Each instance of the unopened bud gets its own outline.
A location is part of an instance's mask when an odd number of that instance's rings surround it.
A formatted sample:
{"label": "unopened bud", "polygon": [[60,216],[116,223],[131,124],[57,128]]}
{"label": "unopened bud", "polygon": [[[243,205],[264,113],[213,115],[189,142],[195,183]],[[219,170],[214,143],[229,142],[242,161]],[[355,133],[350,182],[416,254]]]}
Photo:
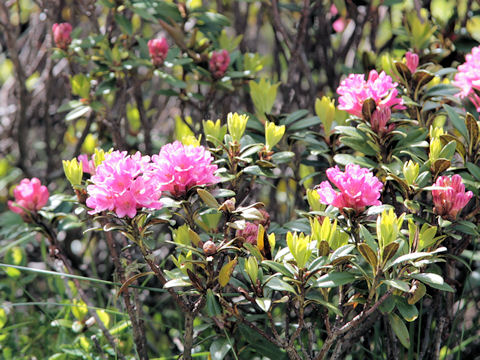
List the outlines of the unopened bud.
{"label": "unopened bud", "polygon": [[206,242],[205,243],[203,246],[203,250],[205,254],[205,255],[210,256],[215,254],[217,250],[217,248],[214,242],[210,240]]}

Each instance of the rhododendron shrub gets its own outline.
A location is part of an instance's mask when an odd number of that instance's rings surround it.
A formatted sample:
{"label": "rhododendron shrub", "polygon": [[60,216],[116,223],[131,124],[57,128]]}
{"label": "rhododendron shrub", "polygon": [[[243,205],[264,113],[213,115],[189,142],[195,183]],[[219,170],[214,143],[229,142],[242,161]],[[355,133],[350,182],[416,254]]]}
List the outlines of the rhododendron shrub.
{"label": "rhododendron shrub", "polygon": [[[456,11],[434,11],[437,2],[378,2],[321,1],[289,3],[273,1],[101,1],[75,6],[38,0],[33,7],[0,4],[0,26],[3,30],[0,60],[0,107],[0,147],[8,155],[0,156],[0,353],[2,359],[211,359],[395,359],[471,358],[476,352],[480,294],[475,290],[480,274],[477,249],[480,236],[480,124],[476,109],[478,47],[468,38],[479,3],[461,0]],[[68,18],[69,23],[50,24]]]}

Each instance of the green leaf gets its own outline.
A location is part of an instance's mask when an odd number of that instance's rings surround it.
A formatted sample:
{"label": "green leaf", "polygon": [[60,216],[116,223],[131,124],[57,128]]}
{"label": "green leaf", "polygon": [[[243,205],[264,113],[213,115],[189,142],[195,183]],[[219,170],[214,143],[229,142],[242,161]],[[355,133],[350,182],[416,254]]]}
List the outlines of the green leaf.
{"label": "green leaf", "polygon": [[397,258],[392,262],[388,265],[386,266],[384,270],[387,270],[393,266],[397,265],[403,262],[415,260],[420,259],[418,258],[430,257],[431,255],[430,253],[416,252],[404,255]]}
{"label": "green leaf", "polygon": [[129,35],[131,36],[133,33],[132,24],[133,23],[124,16],[120,14],[116,13],[114,16],[115,19],[118,24],[123,32],[125,32]]}
{"label": "green leaf", "polygon": [[89,97],[90,86],[90,82],[87,77],[87,76],[81,73],[79,73],[72,77],[71,80],[72,94],[73,94],[85,99]]}
{"label": "green leaf", "polygon": [[279,272],[284,275],[288,277],[294,276],[293,275],[283,264],[273,261],[269,260],[265,260],[260,263],[263,265],[265,265],[277,272]]}
{"label": "green leaf", "polygon": [[206,205],[212,208],[218,208],[220,205],[217,201],[214,196],[207,191],[203,189],[197,189],[197,193]]}
{"label": "green leaf", "polygon": [[395,297],[396,301],[396,304],[397,308],[404,319],[409,322],[415,321],[418,317],[418,310],[415,305],[408,304],[405,300],[404,298],[400,297],[396,296],[398,297]]}
{"label": "green leaf", "polygon": [[276,164],[287,163],[292,160],[295,156],[295,153],[289,151],[285,151],[283,152],[279,152],[272,155],[271,160]]}
{"label": "green leaf", "polygon": [[352,274],[344,272],[332,272],[322,276],[316,281],[315,286],[322,288],[330,288],[339,286],[353,282],[355,278]]}
{"label": "green leaf", "polygon": [[221,314],[222,312],[220,305],[217,300],[216,297],[211,289],[208,289],[206,298],[207,314],[210,316],[216,316]]}
{"label": "green leaf", "polygon": [[293,123],[291,126],[289,126],[287,130],[290,132],[292,132],[309,128],[320,124],[321,123],[320,119],[316,116],[312,116]]}
{"label": "green leaf", "polygon": [[255,301],[257,304],[263,311],[268,312],[270,308],[272,300],[268,298],[255,298]]}
{"label": "green leaf", "polygon": [[389,280],[383,280],[383,283],[405,292],[407,292],[411,289],[410,288],[409,284],[401,280],[397,279],[393,279]]}
{"label": "green leaf", "polygon": [[216,340],[211,344],[210,349],[210,355],[212,360],[223,360],[226,355],[231,348],[231,344],[229,343],[228,339],[222,338],[224,339],[220,339]]}
{"label": "green leaf", "polygon": [[287,291],[296,294],[295,290],[291,285],[277,277],[273,277],[267,282],[266,286],[274,290],[281,291]]}
{"label": "green leaf", "polygon": [[329,310],[341,317],[343,317],[343,313],[335,305],[331,303],[326,301],[323,296],[320,292],[316,292],[310,291],[307,295],[306,297],[307,299],[326,307]]}
{"label": "green leaf", "polygon": [[77,107],[69,112],[66,116],[65,119],[67,121],[71,121],[81,117],[88,113],[91,109],[89,106],[82,105],[82,106]]}
{"label": "green leaf", "polygon": [[443,277],[437,274],[431,273],[418,273],[420,274],[416,274],[410,275],[411,277],[421,281],[430,286],[433,288],[449,292],[455,292],[453,288],[444,281]]}
{"label": "green leaf", "polygon": [[168,281],[169,282],[165,283],[164,288],[180,287],[184,287],[191,286],[193,285],[188,281],[178,278],[179,279],[175,279]]}
{"label": "green leaf", "polygon": [[465,123],[460,117],[453,107],[450,106],[444,103],[443,107],[446,111],[450,120],[455,128],[458,130],[465,140],[469,139],[468,135],[468,131],[466,127]]}
{"label": "green leaf", "polygon": [[8,319],[7,316],[6,311],[2,308],[0,308],[0,329],[4,327]]}
{"label": "green leaf", "polygon": [[400,317],[395,314],[389,314],[389,320],[393,330],[397,337],[400,341],[404,347],[408,349],[410,346],[410,339],[408,330],[404,322],[402,321]]}

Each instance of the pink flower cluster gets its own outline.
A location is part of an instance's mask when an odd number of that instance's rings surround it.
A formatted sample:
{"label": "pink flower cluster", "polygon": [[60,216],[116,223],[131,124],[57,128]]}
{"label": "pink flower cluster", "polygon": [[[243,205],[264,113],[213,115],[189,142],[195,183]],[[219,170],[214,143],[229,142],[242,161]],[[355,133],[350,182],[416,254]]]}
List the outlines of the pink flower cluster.
{"label": "pink flower cluster", "polygon": [[152,156],[153,166],[162,191],[169,191],[172,196],[176,197],[184,195],[191,187],[205,185],[217,184],[220,179],[213,174],[219,168],[212,164],[213,158],[211,154],[202,146],[184,145],[178,140],[173,143],[164,145],[161,149],[159,154]]}
{"label": "pink flower cluster", "polygon": [[347,164],[344,172],[340,171],[338,167],[329,168],[326,172],[328,178],[339,190],[339,192],[334,190],[329,182],[325,181],[320,184],[317,191],[320,196],[320,202],[328,205],[332,205],[340,209],[347,208],[351,208],[358,212],[363,211],[366,206],[375,205],[381,205],[379,199],[383,184],[367,169],[354,164]]}
{"label": "pink flower cluster", "polygon": [[169,48],[167,41],[163,36],[162,38],[152,39],[148,41],[148,46],[150,55],[154,66],[161,66],[164,62],[168,54]]}
{"label": "pink flower cluster", "polygon": [[416,70],[419,64],[419,56],[415,53],[410,52],[406,52],[405,56],[406,62],[406,64],[408,68],[412,74],[415,73]]}
{"label": "pink flower cluster", "polygon": [[391,77],[387,75],[383,71],[379,74],[374,69],[370,72],[367,82],[364,74],[351,74],[345,79],[341,83],[336,92],[340,95],[338,108],[358,117],[362,117],[362,107],[365,100],[372,98],[375,102],[379,110],[387,107],[397,109],[404,109],[403,104],[403,99],[398,96],[398,92],[396,88],[398,84],[392,81]]}
{"label": "pink flower cluster", "polygon": [[88,213],[93,214],[108,210],[115,211],[118,217],[123,217],[128,216],[132,219],[136,214],[138,209],[143,207],[154,209],[159,209],[162,204],[158,201],[161,195],[159,182],[149,156],[143,156],[138,151],[134,156],[127,155],[127,152],[116,151],[105,155],[105,160],[97,167],[96,172],[91,178],[92,184],[87,187],[88,198],[86,202],[87,206],[93,209]]}
{"label": "pink flower cluster", "polygon": [[91,158],[89,158],[89,156],[85,154],[82,154],[78,156],[78,161],[83,164],[82,165],[83,172],[92,175],[94,175],[96,171],[95,167],[94,156],[93,154]]}
{"label": "pink flower cluster", "polygon": [[462,98],[469,98],[472,102],[478,111],[480,111],[480,96],[475,93],[474,89],[480,90],[480,46],[474,47],[470,53],[466,55],[466,61],[462,65],[458,66],[458,71],[454,78],[453,85],[457,86],[461,91],[456,95]]}
{"label": "pink flower cluster", "polygon": [[460,175],[455,174],[452,177],[448,176],[440,176],[434,184],[437,187],[443,188],[441,189],[432,190],[433,199],[435,207],[434,208],[435,213],[447,219],[454,220],[461,209],[467,205],[473,195],[472,191],[465,192],[465,188]]}
{"label": "pink flower cluster", "polygon": [[65,50],[67,49],[72,40],[71,37],[72,28],[71,24],[67,23],[56,23],[52,25],[53,38],[55,43],[58,48]]}
{"label": "pink flower cluster", "polygon": [[26,179],[21,180],[20,184],[16,186],[13,192],[15,199],[15,203],[22,207],[16,206],[13,201],[9,201],[8,204],[9,209],[14,212],[21,215],[25,214],[24,208],[29,211],[34,212],[41,209],[47,202],[49,197],[49,192],[46,186],[42,185],[39,179],[35,178],[30,179],[24,178]]}
{"label": "pink flower cluster", "polygon": [[225,73],[228,67],[230,62],[230,58],[229,54],[227,50],[224,49],[219,51],[214,51],[211,56],[209,63],[209,69],[215,78],[222,78]]}

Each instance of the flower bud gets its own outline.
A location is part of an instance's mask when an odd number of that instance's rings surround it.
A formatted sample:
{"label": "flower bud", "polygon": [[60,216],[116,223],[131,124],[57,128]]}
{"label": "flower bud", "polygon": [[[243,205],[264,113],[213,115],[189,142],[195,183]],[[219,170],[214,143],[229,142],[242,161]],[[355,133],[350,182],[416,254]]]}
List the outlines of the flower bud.
{"label": "flower bud", "polygon": [[169,47],[166,39],[163,36],[162,38],[152,39],[148,41],[148,46],[153,65],[157,67],[163,65],[169,51]]}
{"label": "flower bud", "polygon": [[215,254],[217,250],[217,248],[214,242],[210,240],[206,242],[205,242],[203,246],[203,250],[205,254],[205,255],[210,256]]}
{"label": "flower bud", "polygon": [[272,122],[267,121],[265,124],[265,138],[266,150],[268,151],[272,150],[275,145],[280,141],[283,136],[285,132],[285,125],[277,126]]}
{"label": "flower bud", "polygon": [[236,113],[229,113],[227,117],[227,122],[229,134],[231,135],[233,141],[235,142],[239,142],[244,133],[246,128],[247,122],[249,118],[247,115],[240,115]]}
{"label": "flower bud", "polygon": [[71,24],[67,23],[56,23],[52,25],[53,38],[55,43],[57,47],[63,50],[67,50],[67,49],[71,42],[72,41],[71,36],[72,28]]}
{"label": "flower bud", "polygon": [[317,99],[315,103],[315,111],[317,115],[321,121],[324,127],[324,131],[326,136],[330,136],[332,125],[335,115],[335,100],[325,96],[323,96],[322,99]]}
{"label": "flower bud", "polygon": [[83,164],[82,162],[78,162],[76,158],[75,158],[71,160],[62,160],[64,172],[71,185],[74,187],[80,185],[81,185],[83,174]]}
{"label": "flower bud", "polygon": [[290,251],[296,261],[298,268],[304,268],[310,257],[312,253],[312,249],[310,247],[311,240],[310,236],[306,236],[302,233],[298,234],[295,232],[293,235],[290,231],[287,234],[287,244]]}
{"label": "flower bud", "polygon": [[412,74],[415,73],[419,63],[419,57],[416,53],[408,52],[405,54],[406,64]]}
{"label": "flower bud", "polygon": [[377,108],[373,113],[371,117],[371,127],[374,132],[377,133],[380,137],[387,133],[391,131],[395,128],[395,125],[392,123],[387,126],[387,124],[391,117],[391,109],[387,107],[385,108]]}
{"label": "flower bud", "polygon": [[257,245],[258,229],[259,225],[251,222],[246,222],[245,227],[245,228],[241,230],[237,230],[236,235],[238,237],[242,237],[246,240],[245,241],[253,245]]}
{"label": "flower bud", "polygon": [[457,215],[467,204],[473,196],[472,191],[465,192],[465,188],[460,175],[456,174],[451,177],[449,176],[440,176],[434,184],[439,189],[432,190],[433,200],[435,206],[434,209],[434,213],[443,217],[444,218],[452,221],[456,219]]}
{"label": "flower bud", "polygon": [[419,164],[414,162],[410,159],[408,162],[404,164],[403,169],[403,174],[405,178],[408,185],[413,185],[418,176],[419,172]]}
{"label": "flower bud", "polygon": [[203,121],[203,128],[205,136],[210,136],[216,139],[221,142],[222,142],[225,135],[227,131],[227,126],[225,125],[222,126],[219,118],[215,123],[211,120]]}
{"label": "flower bud", "polygon": [[224,49],[219,51],[214,51],[211,56],[209,63],[209,69],[213,76],[213,77],[218,79],[222,77],[225,73],[228,67],[230,62],[230,58],[229,54],[227,50]]}
{"label": "flower bud", "polygon": [[29,179],[25,178],[17,185],[13,191],[15,199],[15,204],[13,201],[9,201],[8,204],[9,209],[14,212],[21,215],[25,214],[25,209],[29,211],[35,212],[43,207],[47,202],[49,197],[49,193],[47,187],[41,184],[40,180],[36,178]]}
{"label": "flower bud", "polygon": [[95,175],[95,163],[93,157],[93,155],[91,159],[89,159],[88,155],[84,154],[82,154],[78,156],[78,160],[82,165],[82,169],[84,173],[87,173],[91,175]]}

